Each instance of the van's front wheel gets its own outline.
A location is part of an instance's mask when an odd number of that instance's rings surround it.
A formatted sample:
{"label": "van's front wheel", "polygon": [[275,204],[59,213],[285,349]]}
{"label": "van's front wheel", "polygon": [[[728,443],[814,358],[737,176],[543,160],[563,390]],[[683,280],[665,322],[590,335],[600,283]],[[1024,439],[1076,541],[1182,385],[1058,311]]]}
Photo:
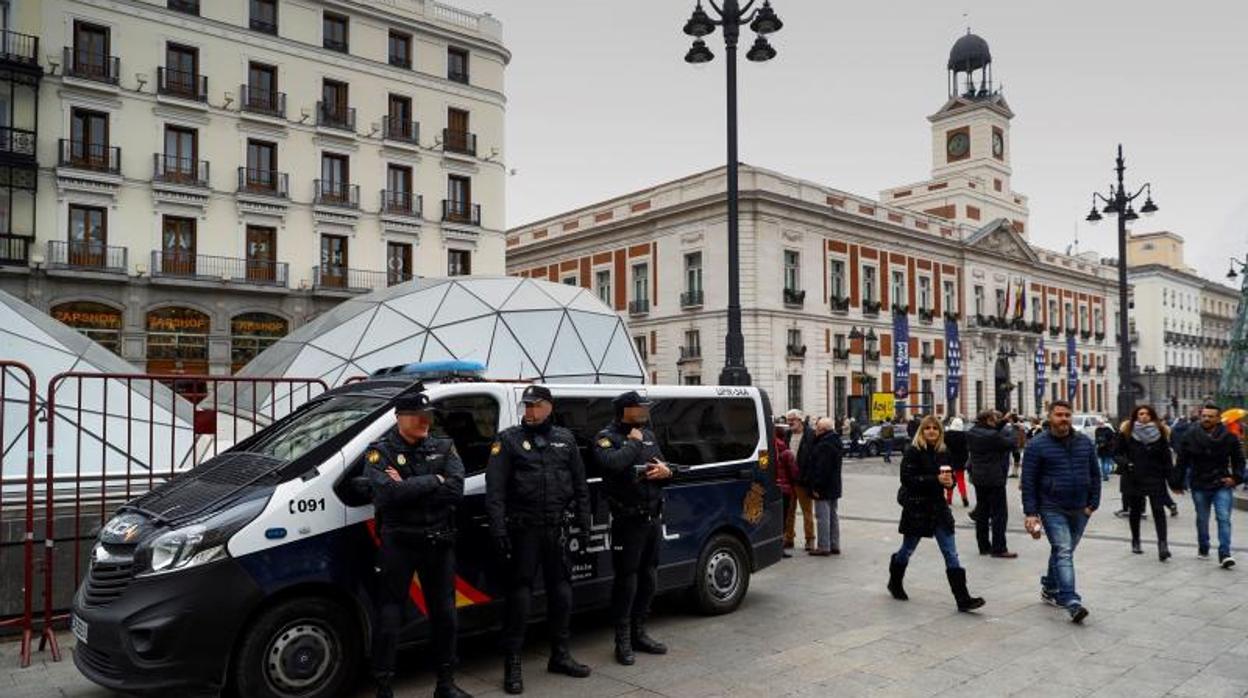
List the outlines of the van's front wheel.
{"label": "van's front wheel", "polygon": [[740,605],[748,589],[750,578],[749,557],[744,547],[738,539],[730,535],[721,533],[711,538],[703,550],[699,558],[694,589],[695,601],[702,612],[710,616],[732,612]]}
{"label": "van's front wheel", "polygon": [[285,601],[262,613],[244,637],[234,668],[234,682],[239,696],[266,698],[327,698],[344,695],[358,665],[360,654],[357,624],[339,604],[319,598],[299,598]]}

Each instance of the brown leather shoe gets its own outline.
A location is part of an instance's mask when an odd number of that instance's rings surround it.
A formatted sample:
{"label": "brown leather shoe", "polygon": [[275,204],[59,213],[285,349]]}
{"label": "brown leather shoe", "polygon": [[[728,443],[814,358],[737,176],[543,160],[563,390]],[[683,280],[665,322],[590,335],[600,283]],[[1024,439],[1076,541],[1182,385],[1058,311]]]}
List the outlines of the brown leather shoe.
{"label": "brown leather shoe", "polygon": [[1008,551],[996,552],[992,553],[991,557],[995,558],[1004,559],[1014,559],[1018,557],[1018,553],[1006,550]]}
{"label": "brown leather shoe", "polygon": [[830,556],[833,554],[831,551],[814,549],[807,552],[812,556]]}

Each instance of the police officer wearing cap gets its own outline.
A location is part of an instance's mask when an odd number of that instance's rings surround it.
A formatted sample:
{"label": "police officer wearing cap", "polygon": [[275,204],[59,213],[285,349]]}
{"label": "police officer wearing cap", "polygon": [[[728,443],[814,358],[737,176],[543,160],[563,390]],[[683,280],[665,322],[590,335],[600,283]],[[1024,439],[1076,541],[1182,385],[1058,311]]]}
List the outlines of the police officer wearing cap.
{"label": "police officer wearing cap", "polygon": [[372,651],[378,698],[390,698],[398,638],[414,572],[418,574],[432,626],[432,645],[437,667],[435,698],[471,698],[470,694],[457,687],[453,679],[457,628],[454,580],[454,508],[463,497],[464,467],[451,439],[431,437],[432,406],[421,385],[402,394],[395,400],[396,424],[364,452],[364,471],[371,487],[380,541],[378,604]]}
{"label": "police officer wearing cap", "polygon": [[645,623],[656,587],[658,556],[662,532],[663,486],[670,482],[677,467],[667,463],[649,426],[649,405],[637,391],[629,391],[614,398],[615,421],[597,434],[593,451],[602,468],[604,487],[612,513],[611,535],[614,573],[612,600],[612,616],[615,626],[615,657],[620,664],[631,665],[635,662],[634,650],[652,654],[666,654],[667,647],[646,634]]}
{"label": "police officer wearing cap", "polygon": [[590,668],[573,660],[568,648],[572,605],[571,568],[568,556],[569,522],[576,525],[577,550],[584,551],[588,546],[591,520],[588,490],[583,463],[573,433],[550,422],[553,405],[550,389],[540,385],[531,385],[523,392],[524,415],[522,424],[503,430],[492,447],[486,473],[486,507],[495,544],[511,575],[505,602],[503,641],[505,654],[504,690],[511,695],[524,692],[520,656],[529,612],[533,582],[540,565],[544,577],[551,648],[547,671],[584,679],[591,674]]}

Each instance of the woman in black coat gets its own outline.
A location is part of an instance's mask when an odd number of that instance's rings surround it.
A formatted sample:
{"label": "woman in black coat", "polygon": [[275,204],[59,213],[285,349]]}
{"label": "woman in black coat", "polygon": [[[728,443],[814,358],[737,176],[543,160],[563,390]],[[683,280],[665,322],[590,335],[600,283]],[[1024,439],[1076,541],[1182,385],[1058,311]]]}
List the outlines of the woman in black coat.
{"label": "woman in black coat", "polygon": [[1158,558],[1164,562],[1170,557],[1167,540],[1167,522],[1164,508],[1166,491],[1173,469],[1173,453],[1171,449],[1169,428],[1157,416],[1153,407],[1149,405],[1136,406],[1130,420],[1123,422],[1115,452],[1115,458],[1121,478],[1120,485],[1129,516],[1133,553],[1142,554],[1140,539],[1140,525],[1146,498],[1151,506],[1158,543]]}
{"label": "woman in black coat", "polygon": [[891,557],[888,589],[895,599],[908,600],[903,584],[907,563],[922,538],[934,536],[946,563],[947,578],[960,611],[971,611],[984,605],[984,599],[970,595],[967,589],[965,570],[960,565],[954,537],[954,520],[944,493],[954,486],[954,478],[940,420],[928,415],[922,421],[913,440],[904,452],[900,470],[901,487],[898,492],[898,502],[903,508],[898,530],[904,536],[901,548]]}

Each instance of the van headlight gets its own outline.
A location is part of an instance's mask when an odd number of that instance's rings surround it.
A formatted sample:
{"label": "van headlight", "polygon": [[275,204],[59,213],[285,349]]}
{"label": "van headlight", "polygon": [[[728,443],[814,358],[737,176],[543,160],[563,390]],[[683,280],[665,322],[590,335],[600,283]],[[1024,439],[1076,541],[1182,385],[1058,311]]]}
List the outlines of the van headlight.
{"label": "van headlight", "polygon": [[192,568],[229,557],[225,546],[230,537],[261,513],[269,500],[266,496],[230,506],[225,510],[202,521],[161,533],[142,545],[136,556],[139,569],[139,576],[160,574]]}

